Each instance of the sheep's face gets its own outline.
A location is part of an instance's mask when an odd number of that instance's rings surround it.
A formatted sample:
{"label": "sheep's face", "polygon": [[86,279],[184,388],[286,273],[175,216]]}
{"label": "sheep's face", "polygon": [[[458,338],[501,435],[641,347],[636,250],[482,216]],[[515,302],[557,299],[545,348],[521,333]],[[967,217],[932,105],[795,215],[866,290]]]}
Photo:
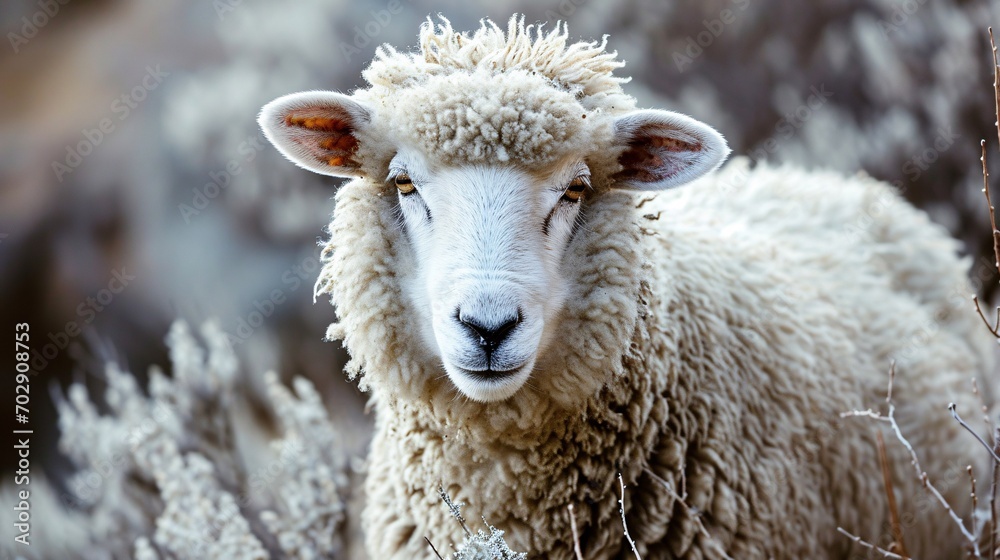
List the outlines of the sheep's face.
{"label": "sheep's face", "polygon": [[583,160],[569,160],[537,171],[513,164],[440,167],[431,165],[418,153],[402,148],[390,163],[387,179],[397,193],[402,221],[415,258],[404,291],[421,320],[425,346],[440,358],[451,380],[460,391],[474,400],[491,401],[508,398],[527,381],[538,356],[558,335],[555,321],[563,306],[571,279],[563,272],[562,259],[590,184],[590,172]]}
{"label": "sheep's face", "polygon": [[399,227],[407,242],[407,257],[395,271],[412,312],[419,320],[422,345],[441,362],[452,383],[470,399],[486,402],[508,399],[527,383],[539,359],[572,333],[560,332],[560,316],[580,279],[565,252],[575,236],[587,234],[579,219],[586,204],[600,204],[600,192],[607,189],[658,190],[682,184],[718,166],[728,151],[722,138],[712,129],[687,117],[663,111],[636,111],[589,121],[593,140],[583,154],[576,150],[545,161],[502,160],[464,162],[437,156],[372,122],[379,122],[372,108],[340,94],[313,92],[283,97],[265,107],[260,120],[267,136],[286,156],[305,168],[329,175],[366,177],[398,198]]}

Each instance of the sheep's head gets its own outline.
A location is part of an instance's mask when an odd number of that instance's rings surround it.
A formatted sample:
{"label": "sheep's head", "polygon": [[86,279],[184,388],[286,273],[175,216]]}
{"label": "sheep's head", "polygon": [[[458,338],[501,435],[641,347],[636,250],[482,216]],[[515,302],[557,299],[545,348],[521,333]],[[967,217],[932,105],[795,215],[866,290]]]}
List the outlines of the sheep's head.
{"label": "sheep's head", "polygon": [[[508,51],[505,66],[472,49],[462,63],[410,58],[418,71],[408,74],[388,63],[403,55],[387,55],[365,75],[374,86],[349,96],[331,92],[307,92],[282,97],[264,107],[260,122],[269,139],[290,159],[306,169],[331,176],[363,178],[371,187],[393,195],[407,258],[395,271],[410,311],[416,315],[426,352],[438,358],[451,381],[463,394],[476,401],[499,401],[513,396],[530,378],[538,360],[553,346],[573,341],[574,333],[565,332],[560,318],[579,278],[580,265],[567,256],[567,246],[587,228],[581,214],[611,189],[654,191],[681,185],[717,167],[728,152],[725,142],[712,128],[685,116],[661,110],[635,110],[609,73],[579,78],[594,60],[613,68],[605,53],[566,62],[568,69],[541,60],[529,41],[527,50],[535,54],[511,65]],[[526,29],[512,25],[507,44],[523,38]],[[538,35],[534,43],[563,39],[561,34]],[[554,54],[582,53],[586,49],[559,47]],[[563,69],[580,83],[558,78]],[[443,51],[424,47],[441,59]]]}

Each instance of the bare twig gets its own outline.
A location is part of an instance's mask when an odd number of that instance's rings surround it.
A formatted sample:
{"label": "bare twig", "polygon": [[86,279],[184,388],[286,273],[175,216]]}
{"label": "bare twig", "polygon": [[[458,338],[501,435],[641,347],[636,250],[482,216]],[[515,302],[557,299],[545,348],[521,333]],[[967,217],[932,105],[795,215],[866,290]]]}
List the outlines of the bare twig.
{"label": "bare twig", "polygon": [[888,382],[887,391],[886,403],[891,406],[892,394],[893,387],[894,383],[896,362],[893,359],[890,363],[889,378]]}
{"label": "bare twig", "polygon": [[992,27],[988,28],[993,59],[994,71],[994,81],[995,113],[996,120],[995,125],[997,129],[998,137],[998,141],[1000,141],[1000,63],[998,63],[998,50],[994,39]]}
{"label": "bare twig", "polygon": [[575,555],[578,560],[584,560],[580,547],[579,539],[579,535],[575,518],[574,506],[571,502],[567,507],[569,512]]}
{"label": "bare twig", "polygon": [[[988,430],[992,431],[993,425],[989,415],[989,408],[983,396],[978,387],[977,379],[974,376],[971,380],[973,393],[979,402],[981,410],[983,414],[983,418],[987,426]],[[999,306],[997,310],[1000,310]]]}
{"label": "bare twig", "polygon": [[[994,74],[995,125],[997,129],[998,137],[998,141],[1000,141],[1000,66],[998,66],[997,49],[993,34],[992,26],[988,30],[993,58]],[[995,211],[987,198],[988,204],[990,204],[990,215],[996,261],[995,264],[1000,274],[1000,231],[997,230],[995,218]],[[984,150],[983,161],[984,185],[988,196],[988,175],[987,171]]]}
{"label": "bare twig", "polygon": [[[993,447],[989,445],[962,421],[952,406],[952,415],[988,449],[993,457],[993,475],[990,484],[990,515],[989,528],[990,560],[995,560],[1000,546],[1000,516],[997,511],[997,493],[1000,483],[1000,426],[993,428],[985,403],[982,408],[986,421],[993,433]],[[997,271],[1000,272],[1000,231],[997,231],[996,220],[996,212],[990,199],[990,176],[986,164],[986,140],[982,140],[979,144],[982,153],[981,159],[983,166],[983,191],[986,195],[986,203],[989,208],[993,240],[993,251]],[[997,44],[993,34],[993,28],[989,27],[990,49],[993,55],[993,85],[994,125],[997,130],[997,141],[1000,142],[1000,64],[997,60]],[[979,306],[979,300],[973,296],[977,312],[994,337],[1000,338],[1000,307],[997,307],[997,321],[991,329]],[[973,389],[978,395],[979,391],[973,379]]]}
{"label": "bare twig", "polygon": [[425,540],[439,560],[444,560],[443,558],[436,549],[430,540],[426,535],[424,538]]}
{"label": "bare twig", "polygon": [[[977,295],[973,295],[972,299],[974,303],[975,309],[982,322],[993,336],[1000,338],[1000,333],[997,332],[1000,330],[1000,319],[997,325],[991,326],[991,325],[982,312],[979,300]],[[1000,315],[1000,307],[998,307],[998,315]]]}
{"label": "bare twig", "polygon": [[635,542],[631,537],[628,529],[624,511],[625,487],[621,473],[619,473],[619,480],[621,488],[621,499],[619,500],[621,516],[623,524],[625,537],[629,543],[636,560],[642,560],[636,548]]}
{"label": "bare twig", "polygon": [[444,502],[454,517],[459,521],[467,537],[472,535],[466,524],[465,520],[461,513],[461,509],[465,504],[460,502],[457,503],[453,501],[448,493],[439,485],[439,496]]}
{"label": "bare twig", "polygon": [[893,487],[890,467],[886,451],[884,439],[881,431],[876,431],[876,438],[885,491],[888,500],[892,532],[893,532],[894,544],[893,548],[900,554],[904,556],[908,556],[903,539],[903,533]]}
{"label": "bare twig", "polygon": [[987,202],[989,213],[992,234],[994,243],[995,265],[998,269],[998,273],[1000,273],[1000,230],[997,229],[996,223],[995,208],[992,203],[990,194],[989,183],[989,175],[985,156],[986,148],[985,149],[986,141],[981,139],[981,161],[983,169],[984,191]]}
{"label": "bare twig", "polygon": [[841,413],[841,417],[868,417],[878,421],[888,423],[893,431],[897,439],[906,449],[910,456],[912,465],[918,478],[925,489],[947,512],[949,516],[969,543],[975,558],[981,558],[978,540],[936,487],[931,483],[927,474],[921,467],[915,450],[903,434],[894,416],[895,407],[891,400],[891,395],[895,369],[893,365],[890,369],[890,379],[887,394],[888,411],[887,416],[869,409],[864,411],[853,411]]}
{"label": "bare twig", "polygon": [[644,472],[664,486],[674,499],[684,507],[688,513],[694,520],[698,529],[707,540],[717,545],[719,554],[726,560],[733,560],[722,548],[721,544],[708,531],[704,525],[699,514],[685,502],[686,497],[678,495],[670,483],[652,471],[647,468]]}
{"label": "bare twig", "polygon": [[[1000,542],[998,542],[1000,530],[998,526],[997,492],[1000,485],[1000,460],[996,460],[1000,452],[1000,426],[993,431],[993,445],[991,452],[994,459],[991,480],[990,503],[990,560],[996,559]],[[992,55],[994,74],[995,125],[998,138],[998,148],[1000,148],[1000,63],[998,63],[998,50],[991,26],[988,30]],[[997,270],[1000,271],[1000,237],[997,230],[995,220],[995,212],[989,198],[989,178],[986,160],[985,145],[985,139],[981,143],[982,154],[981,156],[984,185],[984,191],[987,195],[987,202],[990,208],[990,215]],[[998,338],[997,330],[1000,329],[1000,308],[998,306],[996,328],[991,329],[992,334]],[[977,311],[982,315],[977,302]],[[992,426],[987,414],[987,423]]]}
{"label": "bare twig", "polygon": [[910,560],[909,558],[889,551],[870,543],[847,531],[841,527],[837,527],[837,531],[846,536],[857,544],[882,555],[882,557],[897,560]]}
{"label": "bare twig", "polygon": [[[986,159],[986,141],[981,139],[981,157],[983,181],[983,192],[986,198],[989,213],[993,243],[996,268],[1000,274],[1000,230],[997,229],[995,213],[995,209],[991,201],[989,186],[989,177]],[[1000,67],[998,63],[997,47],[994,39],[992,27],[989,27],[989,35],[993,59],[994,71],[995,125],[997,129],[998,141],[1000,141]],[[973,296],[977,313],[994,337],[1000,338],[1000,307],[997,308],[997,320],[992,327],[983,314],[977,297]]]}
{"label": "bare twig", "polygon": [[973,469],[970,464],[966,469],[969,477],[971,486],[970,495],[972,501],[971,520],[971,524],[974,529],[977,525],[977,516],[978,500],[976,492],[976,480],[974,477]]}
{"label": "bare twig", "polygon": [[[991,485],[990,508],[990,543],[991,547],[990,560],[994,560],[997,556],[998,546],[1000,546],[998,542],[998,523],[997,491],[1000,484],[1000,462],[994,461],[993,465]],[[994,452],[1000,455],[1000,427],[998,427],[994,433]]]}
{"label": "bare twig", "polygon": [[1000,457],[994,452],[993,447],[989,444],[968,425],[960,416],[957,412],[955,403],[950,403],[948,407],[954,419],[959,422],[961,426],[974,436],[987,450],[992,456],[995,461],[1000,461]]}

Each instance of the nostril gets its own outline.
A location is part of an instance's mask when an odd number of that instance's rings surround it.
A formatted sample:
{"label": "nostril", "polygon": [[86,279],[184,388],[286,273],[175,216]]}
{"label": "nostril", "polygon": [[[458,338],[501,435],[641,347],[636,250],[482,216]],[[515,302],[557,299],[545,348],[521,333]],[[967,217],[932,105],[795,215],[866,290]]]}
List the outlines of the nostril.
{"label": "nostril", "polygon": [[473,317],[465,316],[458,312],[457,317],[460,323],[464,325],[473,334],[479,338],[480,345],[490,351],[496,349],[507,337],[514,328],[523,320],[519,309],[515,316],[496,322],[490,322]]}

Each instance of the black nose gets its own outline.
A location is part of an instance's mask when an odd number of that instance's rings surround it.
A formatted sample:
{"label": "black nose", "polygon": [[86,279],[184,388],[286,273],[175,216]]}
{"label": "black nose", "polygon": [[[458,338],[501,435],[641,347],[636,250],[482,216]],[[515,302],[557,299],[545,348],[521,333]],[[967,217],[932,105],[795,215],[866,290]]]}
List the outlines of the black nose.
{"label": "black nose", "polygon": [[499,347],[521,320],[520,311],[516,316],[501,321],[495,325],[489,326],[484,322],[476,318],[464,316],[459,312],[458,316],[459,321],[474,335],[478,337],[480,346],[490,353]]}

